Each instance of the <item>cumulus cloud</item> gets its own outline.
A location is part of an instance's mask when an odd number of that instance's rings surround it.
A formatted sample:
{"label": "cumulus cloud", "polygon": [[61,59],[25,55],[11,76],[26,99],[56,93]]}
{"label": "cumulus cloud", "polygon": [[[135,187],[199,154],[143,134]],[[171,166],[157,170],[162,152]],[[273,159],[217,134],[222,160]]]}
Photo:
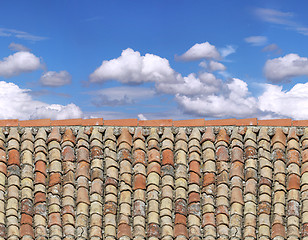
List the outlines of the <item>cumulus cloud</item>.
{"label": "cumulus cloud", "polygon": [[[90,75],[90,82],[101,82],[113,79],[125,84],[152,82],[155,86],[155,91],[159,94],[167,94],[175,97],[176,101],[184,112],[207,117],[240,116],[244,117],[256,113],[256,102],[255,98],[251,97],[247,85],[244,81],[233,78],[227,83],[216,77],[213,73],[209,72],[192,73],[186,76],[183,76],[172,69],[167,60],[155,55],[149,54],[141,57],[140,53],[131,49],[127,49],[122,52],[121,57],[107,61],[103,61],[102,65]],[[154,95],[154,90],[143,90],[139,87],[116,87],[93,92],[92,95],[95,95],[95,100],[91,101],[97,106],[132,104],[143,98],[147,98]],[[226,66],[209,58],[207,67],[213,71],[224,70]]]}
{"label": "cumulus cloud", "polygon": [[99,67],[89,76],[90,82],[104,82],[110,80],[116,80],[123,83],[139,84],[145,82],[161,82],[166,81],[175,80],[176,77],[175,72],[170,66],[168,60],[152,54],[145,54],[145,56],[141,56],[139,52],[129,48],[122,51],[121,57],[107,61],[103,61],[100,67]]}
{"label": "cumulus cloud", "polygon": [[75,104],[71,103],[71,104],[64,105],[56,104],[52,104],[50,105],[46,104],[43,106],[39,106],[34,110],[30,116],[31,119],[36,119],[49,118],[57,120],[63,119],[80,118],[82,117],[82,113],[81,109],[77,106]]}
{"label": "cumulus cloud", "polygon": [[200,116],[207,117],[213,117],[217,118],[226,117],[245,117],[255,115],[258,110],[256,105],[257,101],[254,97],[250,96],[248,89],[247,83],[239,79],[233,78],[229,84],[223,85],[224,91],[217,92],[212,94],[203,94],[192,96],[177,94],[176,99],[182,108],[185,113],[191,113],[196,114]]}
{"label": "cumulus cloud", "polygon": [[226,69],[226,67],[221,63],[214,61],[210,61],[208,67],[209,71],[225,71]]}
{"label": "cumulus cloud", "polygon": [[40,77],[40,83],[45,86],[58,87],[65,85],[70,84],[72,79],[71,75],[66,71],[54,72],[56,71],[49,71],[45,73]]}
{"label": "cumulus cloud", "polygon": [[266,38],[268,37],[262,36],[251,36],[249,37],[248,37],[244,39],[245,41],[246,42],[252,45],[253,46],[262,46],[266,44],[268,39]]}
{"label": "cumulus cloud", "polygon": [[211,72],[218,71],[225,71],[226,69],[226,67],[221,63],[214,61],[210,60],[212,61],[206,62],[208,61],[203,61],[199,63],[199,66],[202,67],[207,70]]}
{"label": "cumulus cloud", "polygon": [[122,105],[133,104],[143,99],[148,99],[154,96],[155,92],[155,90],[153,89],[141,87],[123,87],[125,86],[121,87],[106,88],[90,93],[90,94],[95,96],[92,101],[94,105],[99,107],[104,106],[117,106]]}
{"label": "cumulus cloud", "polygon": [[20,87],[13,83],[2,81],[0,81],[0,118],[3,119],[15,119],[13,118],[22,119],[50,118],[53,119],[78,118],[82,116],[82,112],[80,108],[74,104],[63,105],[53,104],[49,104],[39,101],[34,100],[30,94],[30,90],[26,89],[21,89]]}
{"label": "cumulus cloud", "polygon": [[9,46],[9,50],[10,49],[14,51],[21,51],[30,52],[30,49],[21,44],[16,43],[12,42]]}
{"label": "cumulus cloud", "polygon": [[37,70],[41,67],[41,63],[40,58],[36,57],[33,53],[27,52],[21,51],[23,52],[17,52],[12,55],[9,56],[0,61],[0,76],[6,77],[10,77],[18,75],[22,73],[29,72]]}
{"label": "cumulus cloud", "polygon": [[304,57],[301,57],[297,54],[295,54],[291,53],[293,54],[288,54],[282,57],[276,58],[269,60],[266,61],[264,68],[264,72],[267,79],[273,82],[278,82],[290,80],[291,78],[304,75],[308,76],[308,58]]}
{"label": "cumulus cloud", "polygon": [[201,73],[198,77],[195,73],[190,74],[186,77],[180,77],[177,82],[164,83],[160,83],[156,84],[156,88],[158,92],[163,93],[175,95],[178,94],[187,95],[191,95],[210,94],[218,91],[221,86],[222,82],[221,80],[216,78],[212,73],[210,73],[204,72],[206,73]]}
{"label": "cumulus cloud", "polygon": [[217,60],[221,58],[221,56],[220,54],[214,45],[212,45],[208,42],[203,42],[205,43],[196,44],[190,48],[190,49],[180,56],[177,57],[177,59],[187,61],[194,61],[202,59],[215,59]]}
{"label": "cumulus cloud", "polygon": [[263,94],[259,98],[259,106],[260,110],[274,117],[290,117],[294,119],[308,119],[308,83],[302,84],[298,83],[293,88],[288,91],[283,90],[282,86],[273,85],[269,84],[264,85],[264,90]]}

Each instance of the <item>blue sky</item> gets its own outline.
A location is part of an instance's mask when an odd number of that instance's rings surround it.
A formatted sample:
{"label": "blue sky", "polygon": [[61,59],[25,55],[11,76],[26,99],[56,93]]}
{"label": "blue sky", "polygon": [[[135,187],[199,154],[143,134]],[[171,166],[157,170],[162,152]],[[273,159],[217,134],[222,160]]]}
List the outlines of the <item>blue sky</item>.
{"label": "blue sky", "polygon": [[13,118],[25,119],[48,118],[52,119],[102,117],[106,119],[127,118],[154,119],[168,118],[177,119],[202,118],[210,119],[236,117],[281,118],[308,119],[308,50],[307,46],[308,34],[308,17],[306,13],[308,5],[305,1],[178,1],[135,1],[0,1],[0,119]]}

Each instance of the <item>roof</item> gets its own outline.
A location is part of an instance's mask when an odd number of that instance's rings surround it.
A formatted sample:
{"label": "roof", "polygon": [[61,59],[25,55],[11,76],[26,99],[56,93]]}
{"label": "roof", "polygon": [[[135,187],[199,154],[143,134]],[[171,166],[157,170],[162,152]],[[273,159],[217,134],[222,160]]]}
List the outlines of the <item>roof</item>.
{"label": "roof", "polygon": [[0,127],[11,126],[29,127],[38,126],[38,127],[45,126],[94,126],[98,125],[113,126],[131,126],[135,127],[139,126],[144,127],[149,126],[153,126],[157,127],[161,126],[168,127],[172,126],[177,127],[189,126],[191,127],[202,126],[200,127],[209,126],[308,126],[308,120],[277,119],[260,120],[256,118],[238,119],[233,118],[229,119],[208,120],[202,119],[176,120],[169,119],[151,120],[125,119],[106,120],[102,118],[97,118],[85,119],[79,118],[77,119],[54,120],[48,119],[26,120],[10,119],[4,120],[0,120]]}
{"label": "roof", "polygon": [[[6,127],[0,129],[0,239],[74,239],[78,237],[84,239],[166,239],[224,239],[234,238],[241,239],[269,238],[276,239],[308,237],[308,128],[286,125],[278,126],[281,121],[277,121],[277,126],[236,126],[237,124],[226,126],[176,127],[174,120],[172,126],[162,127],[122,126],[117,122],[116,126],[88,126],[76,125],[39,127],[39,124],[27,127]],[[19,121],[20,126],[25,122]]]}

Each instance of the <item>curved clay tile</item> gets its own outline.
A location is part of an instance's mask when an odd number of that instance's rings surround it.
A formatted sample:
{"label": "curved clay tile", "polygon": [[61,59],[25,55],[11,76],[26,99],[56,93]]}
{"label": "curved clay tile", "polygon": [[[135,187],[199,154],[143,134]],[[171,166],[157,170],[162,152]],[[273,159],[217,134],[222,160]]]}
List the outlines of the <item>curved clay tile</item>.
{"label": "curved clay tile", "polygon": [[296,140],[298,143],[299,139],[299,138],[297,134],[297,128],[295,127],[291,127],[289,130],[287,137],[287,141],[290,141],[292,139]]}
{"label": "curved clay tile", "polygon": [[145,141],[145,138],[143,134],[143,128],[141,127],[137,127],[135,130],[135,132],[133,136],[133,140],[135,141],[135,140],[139,139],[143,141]]}
{"label": "curved clay tile", "polygon": [[168,139],[173,142],[174,140],[174,136],[172,132],[172,129],[168,127],[164,128],[164,129],[161,141],[163,141],[167,139]]}
{"label": "curved clay tile", "polygon": [[64,142],[68,141],[74,144],[76,143],[76,139],[71,128],[66,128],[64,133],[62,137],[62,142]]}
{"label": "curved clay tile", "polygon": [[286,143],[286,136],[283,131],[282,128],[276,128],[275,133],[271,141],[271,143],[272,145],[276,143],[280,143],[284,145],[285,147]]}
{"label": "curved clay tile", "polygon": [[47,144],[52,141],[60,142],[61,140],[61,135],[58,127],[53,127],[48,137],[46,142]]}
{"label": "curved clay tile", "polygon": [[77,125],[73,127],[62,126],[61,130],[57,127],[52,128],[48,137],[49,128],[41,127],[8,127],[0,131],[0,239],[113,239],[160,239],[165,240],[178,239],[210,240],[221,239],[296,239],[308,237],[308,128],[273,126],[269,127],[249,126],[226,126],[206,127],[202,137],[203,128],[191,126],[185,127],[166,126],[158,127],[107,127],[93,126],[85,127]]}
{"label": "curved clay tile", "polygon": [[225,128],[220,128],[218,133],[216,137],[216,144],[221,141],[222,142],[226,142],[224,143],[229,144],[230,140],[230,138]]}

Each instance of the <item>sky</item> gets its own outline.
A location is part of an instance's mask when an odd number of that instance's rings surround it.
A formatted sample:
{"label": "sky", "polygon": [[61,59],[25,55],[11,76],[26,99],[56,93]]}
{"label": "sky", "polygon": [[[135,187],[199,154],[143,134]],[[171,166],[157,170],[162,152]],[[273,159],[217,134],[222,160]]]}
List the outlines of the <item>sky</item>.
{"label": "sky", "polygon": [[232,1],[182,0],[161,0],[107,1],[103,0],[83,1],[38,1],[0,1],[0,119],[19,119],[23,120],[47,118],[56,119],[101,117],[105,119],[139,118],[140,120],[153,119],[181,119],[202,118],[209,119],[257,117],[261,119],[281,118],[308,119],[308,28],[307,1],[266,0],[254,1],[236,0]]}

